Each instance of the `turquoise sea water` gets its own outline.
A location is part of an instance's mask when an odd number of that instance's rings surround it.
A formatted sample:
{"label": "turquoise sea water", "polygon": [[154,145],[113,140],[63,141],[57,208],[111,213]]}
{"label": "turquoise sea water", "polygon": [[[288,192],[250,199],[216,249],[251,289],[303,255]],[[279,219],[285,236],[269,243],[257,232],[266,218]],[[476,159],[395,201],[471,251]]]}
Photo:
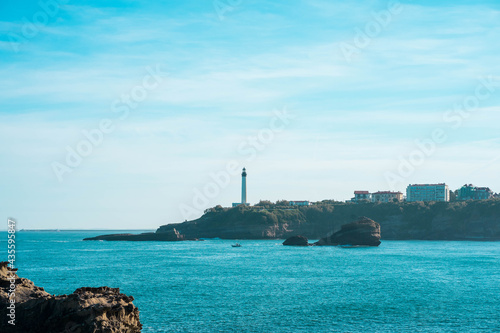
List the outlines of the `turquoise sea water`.
{"label": "turquoise sea water", "polygon": [[[52,294],[68,294],[83,286],[102,286],[119,287],[125,294],[135,296],[134,304],[139,307],[145,332],[496,332],[500,331],[500,242],[384,241],[379,248],[283,247],[280,241],[240,241],[242,248],[231,248],[232,240],[208,240],[201,242],[83,242],[82,238],[112,232],[94,231],[30,232],[17,231],[17,264],[21,277],[29,278]],[[0,247],[4,248],[3,261],[7,256],[7,232],[1,232]]]}

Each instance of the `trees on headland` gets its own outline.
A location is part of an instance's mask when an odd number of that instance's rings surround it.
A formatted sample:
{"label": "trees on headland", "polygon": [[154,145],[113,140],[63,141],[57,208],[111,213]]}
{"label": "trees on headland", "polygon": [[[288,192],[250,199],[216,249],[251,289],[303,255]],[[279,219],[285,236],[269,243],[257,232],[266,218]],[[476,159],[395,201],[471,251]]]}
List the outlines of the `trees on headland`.
{"label": "trees on headland", "polygon": [[[349,203],[330,201],[316,202],[309,206],[295,206],[285,205],[283,200],[279,205],[268,200],[264,200],[253,206],[240,206],[232,208],[225,208],[218,206],[206,210],[206,214],[198,220],[193,221],[198,231],[224,230],[224,232],[243,236],[251,229],[252,237],[273,238],[288,237],[294,232],[313,239],[319,237],[361,217],[366,216],[379,223],[382,227],[383,239],[394,239],[500,239],[500,199],[489,199],[490,200],[442,202],[429,202]],[[186,226],[178,226],[184,230],[191,228]]]}

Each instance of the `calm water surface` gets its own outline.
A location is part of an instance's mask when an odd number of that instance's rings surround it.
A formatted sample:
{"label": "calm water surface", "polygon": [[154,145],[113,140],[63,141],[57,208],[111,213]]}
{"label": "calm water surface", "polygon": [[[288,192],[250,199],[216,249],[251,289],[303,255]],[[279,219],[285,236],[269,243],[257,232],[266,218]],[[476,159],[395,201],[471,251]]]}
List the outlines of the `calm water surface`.
{"label": "calm water surface", "polygon": [[[83,286],[102,286],[119,287],[125,294],[135,296],[134,304],[139,307],[145,332],[440,332],[500,332],[500,242],[482,242],[383,241],[379,248],[283,247],[280,241],[240,241],[242,248],[231,248],[231,240],[208,240],[200,242],[83,242],[82,238],[112,232],[94,231],[28,232],[17,231],[17,265],[20,275],[30,279],[51,293],[68,294]],[[1,232],[0,246],[7,250],[7,232]]]}

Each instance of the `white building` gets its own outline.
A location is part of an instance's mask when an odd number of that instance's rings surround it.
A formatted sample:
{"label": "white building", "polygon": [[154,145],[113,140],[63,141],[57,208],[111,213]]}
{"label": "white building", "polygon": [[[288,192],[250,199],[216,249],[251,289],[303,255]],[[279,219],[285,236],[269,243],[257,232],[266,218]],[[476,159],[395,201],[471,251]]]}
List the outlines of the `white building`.
{"label": "white building", "polygon": [[399,192],[385,191],[380,191],[373,193],[368,192],[370,191],[355,191],[354,193],[355,197],[350,200],[353,202],[386,202],[403,201],[403,193]]}
{"label": "white building", "polygon": [[449,189],[447,185],[443,183],[437,184],[412,184],[408,185],[407,190],[407,202],[424,201],[449,201]]}
{"label": "white building", "polygon": [[399,192],[387,191],[377,191],[379,192],[372,193],[372,202],[386,202],[384,203],[398,201],[403,201],[403,193],[398,191]]}
{"label": "white building", "polygon": [[240,205],[250,206],[250,205],[247,201],[247,186],[246,179],[247,175],[246,168],[243,168],[242,173],[242,188],[241,199],[241,203],[233,203],[232,206],[235,207],[239,206]]}

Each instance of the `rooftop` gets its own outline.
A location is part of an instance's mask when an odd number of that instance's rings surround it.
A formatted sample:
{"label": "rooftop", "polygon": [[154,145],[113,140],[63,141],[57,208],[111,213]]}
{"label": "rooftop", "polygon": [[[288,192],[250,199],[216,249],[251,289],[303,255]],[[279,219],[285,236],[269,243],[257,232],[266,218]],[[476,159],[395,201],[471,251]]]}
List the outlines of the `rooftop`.
{"label": "rooftop", "polygon": [[436,184],[411,184],[408,186],[442,186],[447,184],[444,183],[440,183]]}

